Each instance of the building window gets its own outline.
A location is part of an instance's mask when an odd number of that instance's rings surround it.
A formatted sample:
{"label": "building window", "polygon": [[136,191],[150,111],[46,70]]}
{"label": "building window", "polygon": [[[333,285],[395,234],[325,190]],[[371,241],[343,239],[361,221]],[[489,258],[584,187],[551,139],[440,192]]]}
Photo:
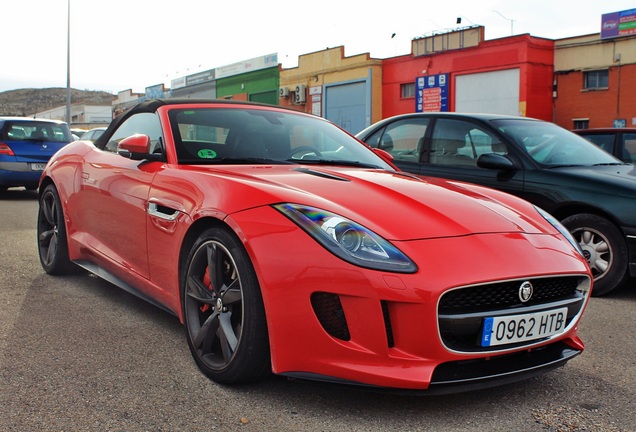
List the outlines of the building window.
{"label": "building window", "polygon": [[407,84],[402,84],[401,87],[401,98],[414,98],[415,96],[415,83],[409,83]]}
{"label": "building window", "polygon": [[573,122],[573,129],[588,129],[589,127],[589,119],[574,119]]}
{"label": "building window", "polygon": [[609,74],[609,70],[599,70],[593,71],[584,72],[584,89],[604,89],[608,88]]}

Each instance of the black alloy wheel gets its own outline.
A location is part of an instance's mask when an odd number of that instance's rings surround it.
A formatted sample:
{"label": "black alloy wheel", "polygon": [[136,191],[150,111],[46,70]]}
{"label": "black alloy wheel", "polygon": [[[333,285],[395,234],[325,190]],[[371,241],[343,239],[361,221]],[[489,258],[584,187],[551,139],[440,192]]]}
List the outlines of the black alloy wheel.
{"label": "black alloy wheel", "polygon": [[201,234],[191,249],[182,283],[182,300],[184,321],[187,340],[194,359],[199,367],[210,379],[223,384],[236,384],[260,380],[271,372],[268,337],[264,308],[258,280],[248,255],[243,246],[233,233],[221,228],[210,228]]}
{"label": "black alloy wheel", "polygon": [[48,274],[57,275],[71,274],[76,272],[80,269],[69,259],[69,255],[64,215],[58,192],[54,185],[50,183],[41,194],[39,200],[39,206],[37,222],[37,237],[39,258],[43,268]]}

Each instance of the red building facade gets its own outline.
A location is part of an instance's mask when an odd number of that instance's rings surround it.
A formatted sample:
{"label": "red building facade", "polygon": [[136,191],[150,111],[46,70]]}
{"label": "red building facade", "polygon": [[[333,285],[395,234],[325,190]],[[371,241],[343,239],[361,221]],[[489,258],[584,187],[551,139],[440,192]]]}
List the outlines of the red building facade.
{"label": "red building facade", "polygon": [[[479,32],[471,44],[469,38],[458,39],[473,46],[460,46],[449,41],[446,48],[437,46],[422,54],[418,54],[417,40],[413,41],[412,54],[386,59],[383,63],[383,117],[417,111],[415,86],[411,86],[418,78],[441,74],[448,74],[448,99],[446,107],[448,111],[492,112],[526,116],[553,121],[552,87],[554,64],[554,41],[546,39],[523,35],[483,41],[483,27],[468,29]],[[433,46],[430,41],[422,41],[426,45]],[[507,106],[500,105],[506,99]],[[457,85],[465,82],[472,85]]]}

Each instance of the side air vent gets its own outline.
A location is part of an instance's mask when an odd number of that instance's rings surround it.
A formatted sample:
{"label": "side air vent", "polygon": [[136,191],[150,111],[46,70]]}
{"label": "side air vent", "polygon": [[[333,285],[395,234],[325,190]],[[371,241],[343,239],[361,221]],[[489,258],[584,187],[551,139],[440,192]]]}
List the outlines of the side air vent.
{"label": "side air vent", "polygon": [[320,292],[312,293],[311,299],[311,303],[315,314],[325,331],[330,335],[335,338],[346,341],[350,341],[350,335],[344,311],[338,295],[330,293]]}
{"label": "side air vent", "polygon": [[384,321],[388,347],[393,349],[394,345],[394,339],[389,310],[388,303],[385,301],[381,301],[381,304]]}

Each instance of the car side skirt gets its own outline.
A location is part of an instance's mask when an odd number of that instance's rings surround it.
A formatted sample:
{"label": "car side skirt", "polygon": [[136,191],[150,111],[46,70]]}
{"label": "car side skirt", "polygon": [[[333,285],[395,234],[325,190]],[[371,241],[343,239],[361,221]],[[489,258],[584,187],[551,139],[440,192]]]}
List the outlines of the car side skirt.
{"label": "car side skirt", "polygon": [[156,300],[140,291],[103,268],[91,262],[84,260],[77,260],[73,262],[89,272],[139,298],[175,316],[175,312]]}

